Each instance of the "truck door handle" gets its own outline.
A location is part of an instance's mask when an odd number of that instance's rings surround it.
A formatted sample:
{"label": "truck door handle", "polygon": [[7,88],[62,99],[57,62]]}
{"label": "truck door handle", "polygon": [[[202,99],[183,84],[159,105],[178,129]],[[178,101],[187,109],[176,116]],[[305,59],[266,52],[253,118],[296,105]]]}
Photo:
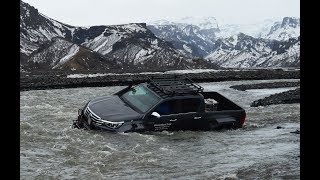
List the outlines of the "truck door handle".
{"label": "truck door handle", "polygon": [[170,121],[175,122],[173,121],[177,121],[177,119],[170,119]]}
{"label": "truck door handle", "polygon": [[201,117],[194,117],[194,119],[201,119]]}

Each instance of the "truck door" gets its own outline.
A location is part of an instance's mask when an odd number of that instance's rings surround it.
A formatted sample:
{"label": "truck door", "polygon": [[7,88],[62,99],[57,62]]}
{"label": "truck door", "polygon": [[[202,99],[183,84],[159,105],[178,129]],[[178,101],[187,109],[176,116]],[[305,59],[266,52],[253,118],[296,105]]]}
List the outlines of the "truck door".
{"label": "truck door", "polygon": [[200,111],[201,99],[199,98],[187,98],[185,99],[180,99],[179,102],[179,110],[180,120],[178,125],[180,129],[185,130],[192,130],[205,129],[207,126],[205,119],[203,116],[203,113],[198,112]]}
{"label": "truck door", "polygon": [[160,116],[161,117],[156,117],[152,115],[150,115],[148,119],[147,117],[146,123],[149,129],[152,130],[156,131],[171,130],[178,130],[179,126],[178,125],[181,118],[180,114],[178,112],[178,101],[176,100],[169,100],[163,102],[156,107],[152,112],[157,112]]}

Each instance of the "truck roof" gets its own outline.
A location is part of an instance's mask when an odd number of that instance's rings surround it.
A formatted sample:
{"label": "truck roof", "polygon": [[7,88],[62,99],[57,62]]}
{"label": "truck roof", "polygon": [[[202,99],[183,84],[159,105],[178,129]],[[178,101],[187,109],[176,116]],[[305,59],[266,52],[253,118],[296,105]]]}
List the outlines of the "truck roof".
{"label": "truck roof", "polygon": [[198,95],[199,95],[199,93],[203,92],[203,87],[202,87],[194,82],[190,79],[184,76],[172,75],[168,75],[164,76],[156,76],[148,77],[149,80],[147,84],[147,87],[156,93],[163,98],[165,98],[177,96]]}

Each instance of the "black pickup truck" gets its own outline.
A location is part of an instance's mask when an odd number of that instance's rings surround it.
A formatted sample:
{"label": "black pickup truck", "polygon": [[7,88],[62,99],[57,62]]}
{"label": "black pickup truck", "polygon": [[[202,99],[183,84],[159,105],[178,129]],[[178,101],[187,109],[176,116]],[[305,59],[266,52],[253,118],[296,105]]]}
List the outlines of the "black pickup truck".
{"label": "black pickup truck", "polygon": [[148,82],[133,86],[132,84],[111,96],[99,97],[88,102],[83,109],[79,109],[78,114],[78,118],[73,123],[73,127],[78,128],[106,130],[114,132],[130,132],[153,131],[161,131],[165,130],[169,131],[182,130],[214,130],[224,128],[239,128],[243,126],[246,116],[245,110],[236,104],[217,92],[204,92],[202,87],[188,78],[184,77],[172,76],[174,77],[150,77]]}

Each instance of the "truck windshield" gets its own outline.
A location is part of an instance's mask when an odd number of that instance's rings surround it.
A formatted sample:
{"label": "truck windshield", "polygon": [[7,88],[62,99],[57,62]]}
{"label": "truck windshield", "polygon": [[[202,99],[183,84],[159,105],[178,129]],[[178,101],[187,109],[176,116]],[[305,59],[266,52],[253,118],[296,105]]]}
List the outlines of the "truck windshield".
{"label": "truck windshield", "polygon": [[151,108],[159,101],[160,101],[160,97],[157,96],[152,92],[143,86],[141,85],[132,88],[121,96],[122,99],[127,102],[131,105],[135,107],[139,110],[144,113],[148,111]]}

